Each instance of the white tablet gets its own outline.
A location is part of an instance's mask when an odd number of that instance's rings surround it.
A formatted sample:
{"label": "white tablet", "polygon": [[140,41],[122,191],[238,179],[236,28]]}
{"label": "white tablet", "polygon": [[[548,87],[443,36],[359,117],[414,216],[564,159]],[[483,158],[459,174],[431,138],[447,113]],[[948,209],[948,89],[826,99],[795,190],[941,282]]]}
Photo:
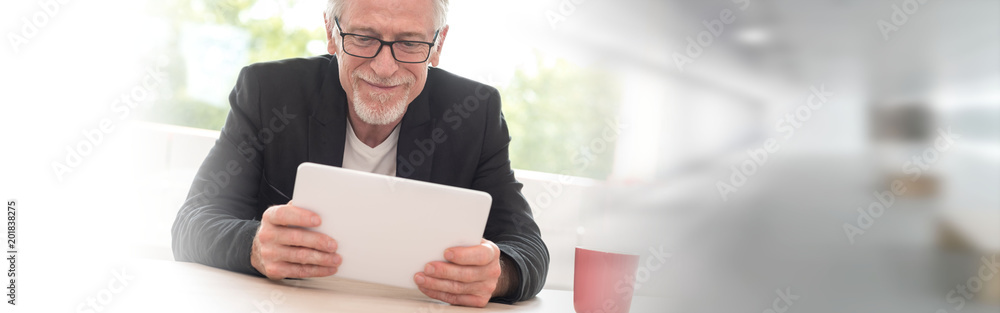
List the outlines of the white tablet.
{"label": "white tablet", "polygon": [[426,263],[436,260],[444,261],[443,252],[449,247],[479,245],[483,235],[492,200],[488,193],[431,183],[364,172],[306,162],[298,167],[292,200],[294,205],[317,213],[321,218],[321,226],[310,229],[327,234],[338,242],[338,252],[344,260],[334,277],[338,277],[415,289],[414,274],[422,272]]}

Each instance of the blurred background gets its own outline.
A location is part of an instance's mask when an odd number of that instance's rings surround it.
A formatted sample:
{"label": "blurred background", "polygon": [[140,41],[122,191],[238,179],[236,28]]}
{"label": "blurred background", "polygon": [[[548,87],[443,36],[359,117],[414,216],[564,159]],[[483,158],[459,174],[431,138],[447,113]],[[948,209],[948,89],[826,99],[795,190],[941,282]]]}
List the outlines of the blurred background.
{"label": "blurred background", "polygon": [[[451,1],[449,31],[440,68],[499,88],[512,138],[511,159],[553,257],[546,288],[573,289],[573,248],[579,246],[641,255],[636,294],[661,300],[665,310],[717,312],[768,310],[785,289],[800,297],[789,308],[801,312],[996,312],[1000,307],[1000,278],[984,277],[1000,248],[1000,2],[985,0],[922,1],[910,0],[753,0],[689,1],[516,0],[499,2]],[[87,257],[108,269],[134,257],[171,260],[169,229],[198,166],[214,142],[229,110],[227,100],[240,69],[250,63],[326,54],[321,0],[44,1],[3,4],[0,26],[7,40],[0,48],[0,141],[6,149],[0,162],[0,197],[19,199],[23,256],[20,270],[36,277],[80,276],[79,283],[61,285],[70,307],[102,282],[108,271],[84,272],[73,262]],[[41,279],[23,281],[24,298],[30,302],[32,288],[48,288]]]}

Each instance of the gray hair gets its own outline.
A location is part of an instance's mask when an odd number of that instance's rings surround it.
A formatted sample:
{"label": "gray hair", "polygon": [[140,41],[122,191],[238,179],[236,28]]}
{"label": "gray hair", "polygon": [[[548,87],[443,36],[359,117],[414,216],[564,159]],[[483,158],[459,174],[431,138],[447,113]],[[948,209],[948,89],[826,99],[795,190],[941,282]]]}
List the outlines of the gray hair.
{"label": "gray hair", "polygon": [[[432,0],[434,4],[434,29],[439,30],[447,24],[447,15],[449,0]],[[347,5],[348,0],[328,0],[325,11],[328,22],[332,22],[334,18],[339,18]],[[329,23],[331,34],[335,27],[334,23]]]}

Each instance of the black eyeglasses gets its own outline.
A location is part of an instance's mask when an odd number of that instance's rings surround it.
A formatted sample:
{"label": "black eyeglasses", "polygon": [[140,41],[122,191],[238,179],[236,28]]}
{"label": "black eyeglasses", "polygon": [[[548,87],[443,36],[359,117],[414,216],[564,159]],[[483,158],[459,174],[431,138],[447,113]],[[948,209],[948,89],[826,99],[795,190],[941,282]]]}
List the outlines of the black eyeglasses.
{"label": "black eyeglasses", "polygon": [[421,63],[425,62],[429,59],[429,55],[440,30],[435,31],[435,35],[431,42],[413,41],[404,40],[400,41],[384,41],[374,37],[343,32],[339,22],[339,18],[335,18],[335,22],[342,37],[342,45],[344,52],[352,56],[363,58],[374,58],[379,54],[383,46],[389,46],[392,55],[396,61],[403,63]]}

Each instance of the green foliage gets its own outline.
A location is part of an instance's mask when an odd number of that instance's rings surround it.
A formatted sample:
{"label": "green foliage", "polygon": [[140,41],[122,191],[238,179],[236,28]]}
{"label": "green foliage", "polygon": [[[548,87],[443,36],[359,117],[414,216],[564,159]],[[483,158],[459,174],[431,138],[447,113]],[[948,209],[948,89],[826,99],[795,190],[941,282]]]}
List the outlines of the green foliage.
{"label": "green foliage", "polygon": [[154,122],[206,129],[220,130],[224,124],[229,110],[224,108],[188,98],[186,99],[174,100],[158,103],[149,110],[145,119]]}
{"label": "green foliage", "polygon": [[[236,27],[249,33],[249,41],[247,45],[248,57],[244,64],[298,57],[305,57],[310,55],[307,49],[308,41],[325,39],[325,32],[322,27],[321,20],[317,16],[317,28],[310,30],[295,28],[287,28],[281,18],[276,16],[265,19],[255,19],[241,18],[259,1],[277,1],[275,0],[169,0],[154,3],[153,10],[164,16],[171,23],[170,27],[173,32],[172,44],[167,45],[168,50],[163,52],[169,57],[172,66],[169,75],[173,94],[164,101],[157,101],[144,116],[146,120],[200,128],[219,130],[224,123],[228,108],[228,90],[220,90],[217,104],[197,100],[188,95],[185,88],[188,73],[183,69],[184,59],[177,44],[183,25],[218,25]],[[293,6],[295,1],[281,1],[284,5]]]}
{"label": "green foliage", "polygon": [[549,65],[543,64],[541,55],[536,54],[537,70],[531,73],[525,68],[517,69],[513,79],[507,87],[501,90],[505,115],[512,138],[510,149],[513,167],[524,169],[600,179],[605,179],[611,170],[615,140],[604,140],[601,133],[607,129],[613,132],[617,113],[619,94],[618,89],[608,74],[595,70],[582,68],[560,59]]}
{"label": "green foliage", "polygon": [[307,43],[312,40],[325,40],[325,32],[322,26],[321,14],[317,11],[316,22],[316,27],[310,30],[306,30],[299,28],[287,28],[280,16],[273,16],[266,19],[259,19],[241,18],[259,1],[273,1],[290,7],[295,5],[296,1],[274,0],[223,0],[219,1],[203,0],[168,0],[172,9],[169,18],[175,23],[187,23],[221,25],[231,26],[243,29],[250,34],[250,41],[247,48],[250,54],[248,63],[252,63],[296,57],[305,57],[310,55],[307,49]]}

